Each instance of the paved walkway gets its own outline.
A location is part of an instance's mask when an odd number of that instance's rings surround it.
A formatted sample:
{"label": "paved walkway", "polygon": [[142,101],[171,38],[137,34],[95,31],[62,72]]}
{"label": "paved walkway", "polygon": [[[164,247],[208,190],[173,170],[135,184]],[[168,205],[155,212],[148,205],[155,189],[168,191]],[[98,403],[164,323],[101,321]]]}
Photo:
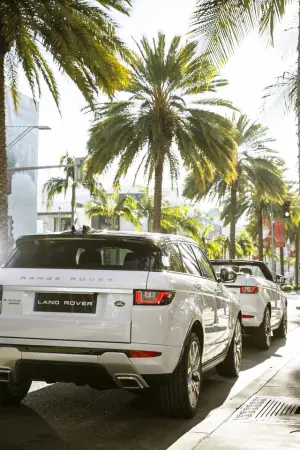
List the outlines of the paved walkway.
{"label": "paved walkway", "polygon": [[206,419],[197,425],[171,446],[168,450],[277,450],[300,449],[300,331],[298,327],[290,333],[286,344],[276,356],[274,365],[239,393],[225,402],[221,407],[211,412]]}

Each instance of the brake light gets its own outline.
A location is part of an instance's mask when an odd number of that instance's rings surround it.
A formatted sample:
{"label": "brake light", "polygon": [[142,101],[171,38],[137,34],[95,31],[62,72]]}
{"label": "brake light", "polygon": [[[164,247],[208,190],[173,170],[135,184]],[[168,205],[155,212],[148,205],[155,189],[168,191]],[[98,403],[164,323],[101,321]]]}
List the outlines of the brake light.
{"label": "brake light", "polygon": [[172,291],[161,291],[143,290],[139,290],[134,292],[134,303],[137,305],[167,305],[171,303],[174,297],[175,293]]}
{"label": "brake light", "polygon": [[241,286],[240,289],[240,293],[245,294],[255,294],[259,292],[259,287],[257,286]]}
{"label": "brake light", "polygon": [[130,350],[129,353],[130,357],[133,358],[143,358],[156,357],[161,355],[162,354],[157,352],[151,351],[140,351]]}
{"label": "brake light", "polygon": [[243,313],[242,318],[245,319],[250,319],[255,317],[252,315],[244,315]]}

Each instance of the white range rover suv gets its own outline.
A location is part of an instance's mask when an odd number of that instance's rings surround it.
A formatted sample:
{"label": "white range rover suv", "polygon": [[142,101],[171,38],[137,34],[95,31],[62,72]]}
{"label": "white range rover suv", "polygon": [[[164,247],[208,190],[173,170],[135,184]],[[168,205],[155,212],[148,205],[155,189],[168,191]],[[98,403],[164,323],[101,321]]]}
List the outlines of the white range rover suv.
{"label": "white range rover suv", "polygon": [[[185,237],[159,234],[95,231],[85,228],[51,235],[33,235],[20,238],[12,255],[0,272],[1,297],[0,320],[0,405],[19,403],[25,397],[33,380],[49,382],[73,382],[80,386],[87,384],[97,389],[122,388],[150,392],[156,398],[165,414],[180,417],[193,417],[199,405],[202,377],[202,373],[214,367],[221,375],[238,376],[242,356],[241,315],[240,305],[216,277],[211,265],[195,242]],[[230,281],[230,274],[226,270],[222,272],[223,281]]]}

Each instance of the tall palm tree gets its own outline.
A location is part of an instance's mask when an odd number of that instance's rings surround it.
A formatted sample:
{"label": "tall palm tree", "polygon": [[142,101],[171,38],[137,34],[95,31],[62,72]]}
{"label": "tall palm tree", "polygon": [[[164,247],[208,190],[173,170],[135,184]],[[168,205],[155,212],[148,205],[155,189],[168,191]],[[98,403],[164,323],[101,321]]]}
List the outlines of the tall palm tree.
{"label": "tall palm tree", "polygon": [[18,105],[18,71],[22,68],[31,88],[34,99],[41,94],[41,80],[45,81],[58,107],[59,107],[59,93],[54,74],[43,51],[49,55],[56,65],[73,80],[89,104],[93,104],[93,99],[99,89],[110,95],[127,80],[127,71],[118,60],[119,56],[126,58],[128,53],[124,45],[117,36],[115,25],[109,14],[109,10],[116,10],[127,15],[130,0],[95,0],[94,5],[90,4],[83,0],[74,0],[70,1],[60,0],[52,1],[44,0],[1,0],[0,5],[0,169],[1,173],[0,182],[0,260],[4,260],[6,253],[6,245],[8,233],[7,222],[8,203],[7,198],[7,160],[5,126],[5,87],[11,90],[16,110]]}
{"label": "tall palm tree", "polygon": [[167,48],[165,35],[161,34],[150,43],[145,36],[137,46],[138,50],[130,63],[131,77],[131,84],[124,90],[127,95],[127,100],[101,104],[96,111],[95,120],[91,127],[88,147],[90,158],[89,170],[93,173],[101,173],[111,165],[112,161],[118,158],[119,166],[116,175],[116,181],[126,174],[131,166],[137,162],[138,170],[143,166],[149,181],[154,179],[153,231],[161,231],[162,184],[167,164],[169,165],[171,182],[177,182],[180,164],[190,167],[207,167],[210,163],[228,180],[232,180],[235,175],[233,152],[235,147],[231,122],[219,114],[210,110],[211,107],[232,107],[231,103],[217,98],[210,98],[204,94],[216,92],[217,88],[227,83],[217,77],[215,67],[208,62],[206,55],[199,55],[197,44],[190,42],[182,43],[180,36],[174,37]]}
{"label": "tall palm tree", "polygon": [[[198,217],[196,217],[196,213],[190,206],[185,204],[173,206],[163,198],[162,202],[161,213],[161,229],[169,233],[176,233],[181,232],[195,239],[200,235],[203,227]],[[153,232],[152,223],[152,217],[154,205],[154,196],[149,194],[149,188],[144,188],[141,192],[137,205],[138,215],[142,218],[147,218],[147,232]]]}
{"label": "tall palm tree", "polygon": [[55,196],[64,193],[65,196],[67,192],[70,188],[72,193],[71,198],[71,225],[74,225],[74,219],[76,207],[76,188],[78,187],[78,183],[75,180],[75,159],[67,154],[61,157],[60,164],[67,166],[63,168],[64,173],[64,177],[52,177],[44,184],[43,189],[43,193],[47,198],[47,208],[51,207]]}
{"label": "tall palm tree", "polygon": [[[257,30],[261,33],[267,33],[273,42],[275,28],[278,23],[284,17],[288,7],[291,3],[297,5],[298,2],[298,12],[297,25],[299,30],[297,48],[297,62],[296,69],[283,75],[278,80],[279,86],[286,88],[286,98],[296,110],[298,127],[298,159],[300,159],[300,42],[300,2],[295,0],[220,0],[216,1],[208,0],[197,0],[197,6],[193,18],[193,34],[199,38],[201,48],[209,54],[211,59],[217,67],[223,64],[247,35],[253,30]],[[300,192],[300,177],[299,179],[299,194]]]}
{"label": "tall palm tree", "polygon": [[296,5],[296,0],[222,0],[213,1],[211,0],[197,0],[197,5],[193,17],[192,33],[199,38],[203,50],[208,52],[213,60],[218,65],[223,64],[247,35],[255,29],[261,33],[267,32],[273,41],[275,28],[278,23],[285,15],[288,5],[294,2]]}
{"label": "tall palm tree", "polygon": [[103,189],[94,189],[91,200],[86,204],[86,212],[89,217],[96,216],[102,216],[110,218],[112,222],[112,226],[114,230],[119,229],[119,222],[121,217],[135,226],[136,230],[140,231],[141,229],[140,217],[137,211],[137,200],[129,194],[122,197],[120,197],[118,188],[114,189],[113,193],[109,194]]}
{"label": "tall palm tree", "polygon": [[237,240],[236,242],[237,246],[236,251],[239,257],[245,258],[249,258],[249,256],[254,255],[256,254],[255,245],[254,240],[253,240],[251,235],[250,234],[246,229],[241,229],[237,235]]}
{"label": "tall palm tree", "polygon": [[246,115],[240,115],[239,117],[233,116],[233,122],[236,128],[236,134],[235,138],[237,143],[236,158],[235,156],[237,177],[232,183],[228,184],[221,174],[217,173],[212,181],[205,180],[192,170],[187,177],[184,190],[184,196],[190,199],[199,200],[206,196],[217,199],[225,202],[225,208],[221,218],[227,218],[227,221],[230,225],[230,245],[229,250],[230,258],[234,259],[236,252],[235,248],[236,242],[236,221],[247,209],[247,203],[245,200],[251,192],[259,192],[259,198],[267,196],[271,198],[277,197],[277,193],[272,184],[274,182],[278,183],[279,172],[278,165],[281,161],[274,156],[274,152],[268,147],[274,140],[268,136],[268,129],[257,123],[252,123]]}

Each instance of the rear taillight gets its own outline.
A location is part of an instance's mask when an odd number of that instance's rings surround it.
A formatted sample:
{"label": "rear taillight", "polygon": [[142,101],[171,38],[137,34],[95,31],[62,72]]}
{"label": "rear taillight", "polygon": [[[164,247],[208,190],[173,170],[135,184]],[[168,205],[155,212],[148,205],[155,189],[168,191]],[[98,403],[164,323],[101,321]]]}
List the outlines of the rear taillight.
{"label": "rear taillight", "polygon": [[257,286],[241,286],[240,289],[240,293],[245,294],[255,294],[259,292],[259,287]]}
{"label": "rear taillight", "polygon": [[138,290],[134,292],[134,304],[139,305],[167,305],[171,303],[174,297],[175,293],[172,291],[163,291],[143,290]]}

